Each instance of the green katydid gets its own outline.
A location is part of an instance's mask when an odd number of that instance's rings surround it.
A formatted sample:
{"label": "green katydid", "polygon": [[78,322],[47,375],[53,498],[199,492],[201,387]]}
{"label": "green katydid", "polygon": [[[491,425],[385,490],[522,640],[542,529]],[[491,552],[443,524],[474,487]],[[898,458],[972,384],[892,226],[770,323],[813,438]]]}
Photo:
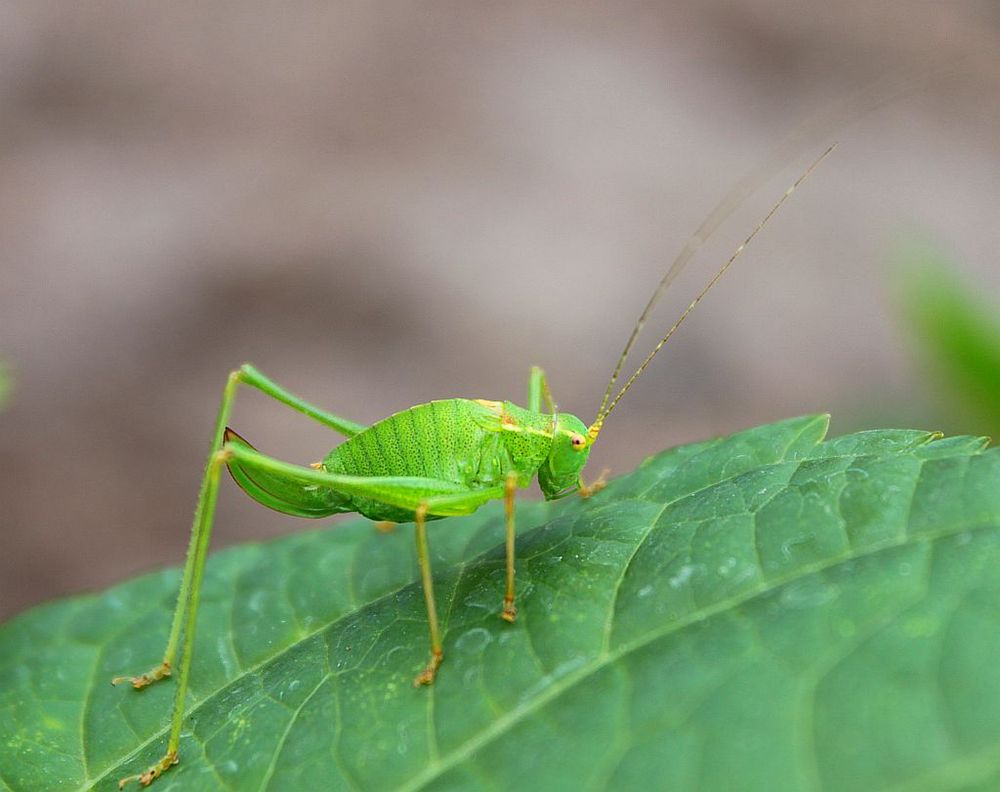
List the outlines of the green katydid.
{"label": "green katydid", "polygon": [[[355,511],[375,521],[415,522],[417,555],[423,585],[430,636],[430,659],[414,681],[414,686],[431,685],[444,656],[434,599],[425,523],[441,518],[471,513],[490,500],[504,499],[506,520],[506,584],[500,615],[507,622],[515,622],[515,492],[536,478],[547,501],[576,492],[586,497],[603,487],[603,476],[587,487],[581,474],[607,417],[677,329],[786,200],[832,150],[832,145],[789,187],[690,304],[612,399],[611,395],[626,360],[656,303],[707,234],[705,225],[666,272],[637,321],[610,378],[596,418],[589,426],[577,417],[557,410],[541,368],[531,368],[526,409],[507,401],[453,398],[416,405],[367,427],[316,408],[275,383],[249,364],[231,372],[223,393],[197,506],[172,624],[162,663],[137,677],[115,677],[113,684],[128,680],[137,690],[172,675],[178,648],[183,648],[166,754],[146,772],[120,780],[119,787],[134,779],[147,786],[177,762],[201,583],[212,527],[221,470],[225,465],[238,485],[259,503],[286,514],[314,518]],[[307,467],[292,464],[261,454],[227,426],[239,385],[249,385],[348,438],[321,461]],[[715,221],[720,221],[726,212],[715,212]]]}

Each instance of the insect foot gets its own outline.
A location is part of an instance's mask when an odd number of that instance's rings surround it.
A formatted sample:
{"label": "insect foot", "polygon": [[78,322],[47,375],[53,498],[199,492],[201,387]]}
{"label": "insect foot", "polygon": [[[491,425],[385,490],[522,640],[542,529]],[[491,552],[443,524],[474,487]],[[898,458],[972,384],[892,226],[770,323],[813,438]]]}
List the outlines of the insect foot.
{"label": "insect foot", "polygon": [[500,617],[504,620],[510,623],[514,623],[517,613],[517,609],[513,599],[504,598],[503,607]]}
{"label": "insect foot", "polygon": [[134,689],[139,690],[145,688],[153,683],[171,675],[171,667],[170,663],[165,661],[149,671],[138,676],[133,677],[127,676],[120,676],[116,677],[111,680],[112,685],[117,685],[125,681],[130,682]]}
{"label": "insect foot", "polygon": [[138,780],[142,786],[148,786],[170,768],[178,763],[179,759],[178,755],[176,751],[170,751],[156,764],[151,767],[145,772],[141,774],[126,777],[120,780],[118,786],[121,791],[131,780]]}
{"label": "insect foot", "polygon": [[443,661],[443,651],[437,650],[432,652],[432,656],[426,667],[413,681],[413,687],[419,687],[425,685],[430,685],[434,682],[437,670]]}
{"label": "insect foot", "polygon": [[582,477],[580,479],[578,494],[583,498],[588,498],[592,496],[603,489],[607,486],[607,477],[610,472],[609,468],[604,468],[601,472],[596,480],[590,485],[586,485]]}

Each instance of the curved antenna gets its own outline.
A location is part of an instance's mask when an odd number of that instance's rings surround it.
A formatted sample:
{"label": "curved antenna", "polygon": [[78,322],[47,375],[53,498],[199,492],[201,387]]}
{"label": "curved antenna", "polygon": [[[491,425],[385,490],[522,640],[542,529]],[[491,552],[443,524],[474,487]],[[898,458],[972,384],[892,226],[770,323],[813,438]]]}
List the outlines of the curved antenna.
{"label": "curved antenna", "polygon": [[765,180],[771,169],[771,162],[778,157],[768,159],[766,164],[749,173],[736,183],[715,207],[685,244],[660,281],[637,320],[618,360],[610,378],[598,412],[599,416],[604,414],[614,386],[629,355],[654,308],[672,283],[702,245],[714,232]]}
{"label": "curved antenna", "polygon": [[[721,278],[749,244],[790,196],[814,171],[836,147],[836,143],[827,148],[798,178],[777,201],[690,304],[644,360],[639,367],[609,404],[607,394],[597,417],[588,431],[591,441],[596,440],[604,421],[634,382],[638,379],[655,356],[709,291]],[[662,281],[643,313],[627,345],[625,354],[630,350],[638,333],[652,307],[662,294],[666,287],[679,271],[676,261]],[[624,361],[624,354],[612,378],[612,386]],[[609,384],[608,394],[612,390]]]}
{"label": "curved antenna", "polygon": [[686,243],[661,280],[638,318],[611,375],[598,412],[599,417],[607,415],[609,399],[623,367],[649,317],[664,294],[702,245],[733,212],[769,178],[795,152],[821,135],[845,126],[859,118],[910,93],[933,80],[950,77],[959,69],[953,64],[946,68],[937,68],[923,74],[890,75],[849,94],[840,100],[819,110],[800,124],[778,145],[761,165],[749,172],[732,187],[714,208]]}

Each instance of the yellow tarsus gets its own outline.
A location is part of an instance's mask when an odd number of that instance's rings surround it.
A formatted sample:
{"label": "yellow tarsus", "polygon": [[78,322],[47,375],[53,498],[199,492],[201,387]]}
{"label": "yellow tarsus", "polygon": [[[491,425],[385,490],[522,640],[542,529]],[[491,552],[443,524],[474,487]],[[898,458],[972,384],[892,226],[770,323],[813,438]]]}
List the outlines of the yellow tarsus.
{"label": "yellow tarsus", "polygon": [[143,787],[148,786],[171,767],[179,762],[179,757],[177,751],[170,751],[157,763],[141,774],[126,777],[121,779],[118,784],[120,790],[124,789],[127,784],[133,780],[138,780]]}
{"label": "yellow tarsus", "polygon": [[122,676],[114,677],[111,681],[112,685],[117,685],[123,682],[127,681],[137,690],[142,689],[158,681],[171,675],[171,664],[165,661],[149,671],[137,676],[132,677],[128,676]]}
{"label": "yellow tarsus", "polygon": [[437,649],[432,652],[431,658],[424,670],[413,680],[413,687],[419,687],[427,685],[432,685],[435,679],[437,671],[443,661],[443,651]]}
{"label": "yellow tarsus", "polygon": [[611,469],[603,468],[598,478],[589,485],[586,484],[582,476],[580,476],[578,493],[580,497],[587,498],[592,496],[603,489],[607,486],[607,477]]}

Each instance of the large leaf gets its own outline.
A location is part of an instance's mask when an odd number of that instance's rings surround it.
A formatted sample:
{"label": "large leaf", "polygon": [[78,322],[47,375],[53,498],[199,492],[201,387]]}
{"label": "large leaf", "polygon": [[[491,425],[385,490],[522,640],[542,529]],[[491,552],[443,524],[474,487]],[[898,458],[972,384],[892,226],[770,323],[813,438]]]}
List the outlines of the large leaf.
{"label": "large leaf", "polygon": [[[362,521],[220,553],[208,563],[180,764],[153,785],[156,790],[505,789],[691,789],[968,790],[1000,787],[1000,452],[970,437],[943,439],[916,431],[869,431],[824,442],[825,417],[793,420],[662,453],[591,500],[520,505],[520,616],[513,626],[497,618],[503,586],[502,509],[487,506],[474,516],[434,523],[431,533],[438,598],[445,628],[446,660],[432,689],[413,689],[409,683],[427,657],[426,624],[408,525],[385,537]],[[144,769],[163,753],[175,681],[165,681],[139,693],[107,684],[113,674],[145,669],[159,660],[179,577],[174,569],[123,584],[104,593],[39,608],[0,628],[0,787],[17,790],[114,789],[118,777]]]}

